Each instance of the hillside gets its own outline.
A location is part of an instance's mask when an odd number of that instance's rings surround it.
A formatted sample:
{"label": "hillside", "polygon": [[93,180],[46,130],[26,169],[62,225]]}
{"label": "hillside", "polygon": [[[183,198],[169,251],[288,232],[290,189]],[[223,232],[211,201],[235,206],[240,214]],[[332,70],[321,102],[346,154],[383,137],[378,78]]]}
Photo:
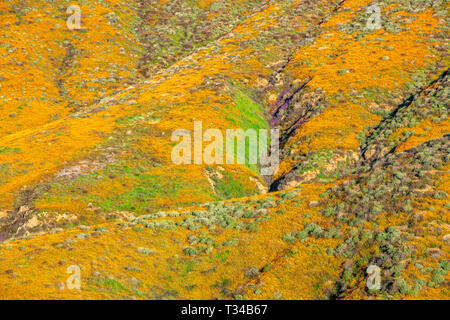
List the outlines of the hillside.
{"label": "hillside", "polygon": [[[71,30],[65,26],[71,1],[9,0],[0,2],[0,295],[5,299],[449,299],[450,239],[449,209],[450,201],[449,44],[448,2],[437,0],[379,0],[380,27],[368,28],[374,1],[357,0],[198,0],[107,0],[77,1],[81,11],[81,28]],[[266,175],[259,164],[195,163],[198,153],[205,155],[206,143],[196,149],[195,137],[191,145],[194,163],[179,164],[173,161],[174,132],[193,131],[199,122],[203,131],[214,129],[225,136],[228,129],[258,130],[279,129],[279,166],[275,173]],[[78,266],[81,271],[81,289],[67,289],[68,266]],[[381,289],[367,288],[368,266],[377,265],[381,271]]]}

